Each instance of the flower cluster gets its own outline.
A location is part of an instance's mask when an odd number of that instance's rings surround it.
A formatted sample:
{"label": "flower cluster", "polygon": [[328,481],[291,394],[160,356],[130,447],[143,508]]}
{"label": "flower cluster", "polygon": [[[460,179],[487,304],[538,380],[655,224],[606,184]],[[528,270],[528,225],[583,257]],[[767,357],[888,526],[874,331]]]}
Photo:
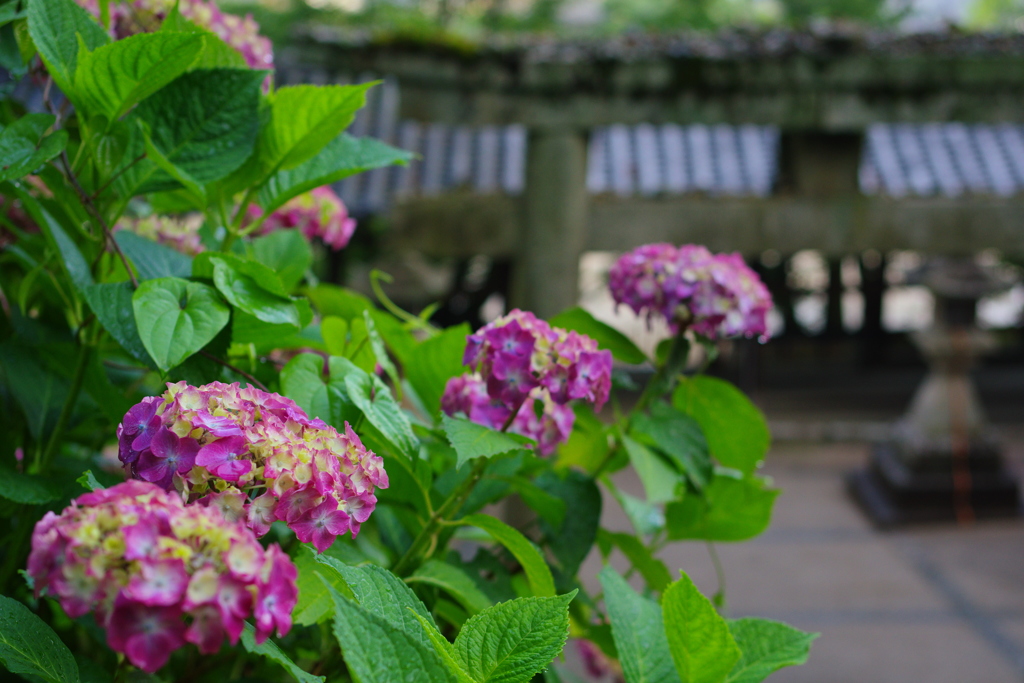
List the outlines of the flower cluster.
{"label": "flower cluster", "polygon": [[[574,412],[567,406],[556,403],[546,391],[539,387],[531,391],[525,402],[509,426],[508,431],[536,440],[538,453],[549,456],[560,443],[567,441],[571,433],[575,418]],[[501,402],[488,396],[486,384],[477,373],[472,373],[449,379],[442,397],[442,410],[449,415],[462,413],[473,422],[495,429],[501,429],[512,415],[512,411]],[[537,400],[541,402],[539,413],[536,404]]]}
{"label": "flower cluster", "polygon": [[92,611],[107,632],[108,644],[139,668],[152,673],[165,664],[172,652],[187,643],[194,643],[204,655],[217,652],[226,636],[232,644],[237,643],[247,617],[256,617],[256,642],[262,642],[275,630],[282,636],[291,629],[291,613],[297,601],[296,568],[276,543],[265,550],[244,525],[227,521],[216,507],[185,506],[179,497],[146,482],[131,481],[81,496],[59,515],[49,511],[35,526],[28,568],[37,595],[45,590],[55,596],[72,619]]}
{"label": "flower cluster", "polygon": [[169,385],[163,396],[146,398],[127,413],[118,429],[119,457],[130,477],[154,483],[166,490],[176,489],[186,501],[219,507],[226,518],[242,520],[259,536],[266,534],[272,522],[283,520],[302,542],[311,542],[322,553],[337,537],[349,531],[355,536],[376,506],[375,487],[387,488],[388,480],[381,458],[366,449],[347,422],[344,435],[318,419],[311,419],[291,399],[252,388],[215,382],[197,388],[181,382]]}
{"label": "flower cluster", "polygon": [[[140,33],[155,31],[176,5],[182,17],[213,33],[241,54],[250,68],[272,70],[274,65],[272,42],[259,34],[259,26],[250,15],[243,17],[224,12],[211,0],[124,0],[120,2],[111,2],[109,7],[111,32],[114,38],[119,39]],[[98,0],[78,0],[79,4],[96,16],[100,18],[100,8]]]}
{"label": "flower cluster", "polygon": [[582,639],[574,639],[580,659],[588,675],[594,679],[605,680],[606,675],[615,683],[624,683],[625,679],[620,665],[602,652],[599,647],[590,640]]}
{"label": "flower cluster", "polygon": [[598,411],[607,400],[611,385],[612,356],[610,352],[599,350],[596,341],[579,333],[552,327],[532,314],[517,309],[485,326],[468,338],[463,363],[477,372],[450,379],[442,398],[442,409],[449,415],[461,412],[473,421],[496,429],[501,428],[511,419],[510,430],[537,440],[540,454],[550,454],[558,444],[568,440],[574,421],[574,413],[566,404],[577,398],[593,403]]}
{"label": "flower cluster", "polygon": [[649,244],[640,247],[622,256],[613,266],[609,274],[609,285],[616,304],[625,304],[638,314],[646,313],[649,320],[656,315],[663,316],[675,333],[687,328],[712,339],[740,336],[767,338],[766,316],[772,305],[771,295],[756,273],[748,267],[739,254],[713,254],[702,246],[692,245]]}
{"label": "flower cluster", "polygon": [[181,217],[162,216],[153,214],[145,218],[122,218],[116,225],[114,230],[128,230],[147,238],[170,247],[181,253],[193,256],[205,250],[199,232],[203,222],[202,214],[191,214]]}
{"label": "flower cluster", "polygon": [[[348,215],[347,207],[330,186],[322,186],[292,199],[264,219],[260,229],[262,235],[282,229],[299,229],[309,240],[318,237],[328,246],[337,251],[347,246],[356,228],[356,221]],[[257,206],[253,205],[249,208],[247,218],[250,223],[260,218],[264,212]]]}

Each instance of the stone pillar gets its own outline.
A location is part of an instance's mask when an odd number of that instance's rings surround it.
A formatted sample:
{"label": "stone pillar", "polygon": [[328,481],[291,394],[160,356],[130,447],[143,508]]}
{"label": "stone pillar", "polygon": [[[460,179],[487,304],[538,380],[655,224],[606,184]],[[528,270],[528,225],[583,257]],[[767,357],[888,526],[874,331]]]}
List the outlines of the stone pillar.
{"label": "stone pillar", "polygon": [[584,131],[575,129],[531,130],[528,147],[524,216],[524,229],[518,256],[514,268],[511,306],[533,311],[540,317],[548,318],[578,303],[579,260],[584,247],[587,216],[586,163],[587,142]]}

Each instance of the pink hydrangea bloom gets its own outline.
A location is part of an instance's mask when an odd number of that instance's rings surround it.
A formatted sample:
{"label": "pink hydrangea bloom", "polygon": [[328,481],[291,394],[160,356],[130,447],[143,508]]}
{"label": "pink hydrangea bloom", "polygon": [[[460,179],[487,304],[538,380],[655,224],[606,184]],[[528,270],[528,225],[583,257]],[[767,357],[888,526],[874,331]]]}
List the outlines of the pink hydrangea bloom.
{"label": "pink hydrangea bloom", "polygon": [[645,314],[649,320],[656,316],[663,317],[675,333],[687,327],[711,339],[741,336],[767,338],[766,315],[773,305],[770,294],[755,272],[749,268],[739,254],[713,254],[702,246],[692,245],[675,246],[661,243],[641,246],[619,258],[609,273],[609,285],[616,304],[626,304],[638,315]]}
{"label": "pink hydrangea bloom", "polygon": [[130,481],[81,496],[59,515],[49,511],[35,526],[28,566],[37,596],[45,591],[54,596],[73,619],[91,611],[107,632],[108,644],[139,668],[152,673],[164,665],[172,652],[187,643],[193,643],[205,654],[216,653],[225,637],[234,645],[239,639],[246,618],[256,617],[256,642],[263,642],[273,631],[284,636],[291,628],[291,613],[297,601],[296,568],[276,544],[264,549],[244,524],[227,520],[216,507],[185,506],[180,497],[144,481]]}
{"label": "pink hydrangea bloom", "polygon": [[[535,387],[520,408],[508,430],[535,440],[540,455],[550,455],[560,443],[567,441],[571,433],[576,415],[570,407],[556,403],[545,388]],[[499,400],[492,398],[488,393],[486,383],[475,373],[452,378],[448,381],[442,399],[442,409],[447,415],[463,414],[472,421],[496,429],[501,429],[513,412]],[[542,405],[539,417],[535,405],[538,400]]]}
{"label": "pink hydrangea bloom", "polygon": [[375,488],[387,488],[389,482],[380,457],[365,448],[347,422],[343,434],[318,419],[311,419],[291,399],[252,388],[215,382],[198,388],[182,382],[171,384],[161,397],[148,397],[128,411],[118,429],[119,457],[129,475],[179,492],[186,501],[217,508],[227,519],[244,521],[259,537],[267,533],[272,522],[283,520],[303,542],[311,542],[322,553],[338,536],[350,531],[354,537],[376,506]]}
{"label": "pink hydrangea bloom", "polygon": [[115,225],[114,230],[128,230],[147,238],[170,247],[181,253],[193,256],[205,250],[199,232],[203,222],[202,214],[191,214],[183,217],[179,217],[152,215],[148,217],[139,219],[131,218],[123,218]]}
{"label": "pink hydrangea bloom", "polygon": [[[263,222],[260,228],[260,233],[265,234],[283,229],[299,229],[309,240],[318,237],[328,246],[337,251],[347,246],[356,228],[356,221],[348,215],[347,207],[330,186],[322,186],[292,199],[269,215]],[[257,220],[263,215],[262,209],[255,205],[250,205],[247,217],[250,222]]]}
{"label": "pink hydrangea bloom", "polygon": [[542,387],[556,404],[563,405],[574,399],[582,399],[592,403],[598,411],[608,399],[611,386],[612,355],[608,350],[599,350],[596,341],[577,332],[554,328],[531,313],[516,309],[490,323],[468,337],[462,363],[479,372],[486,383],[488,395],[514,411],[537,387]]}
{"label": "pink hydrangea bloom", "polygon": [[579,654],[587,674],[594,679],[605,680],[605,676],[610,676],[609,680],[618,683],[625,681],[620,665],[605,655],[596,644],[589,640],[583,639],[574,639]]}
{"label": "pink hydrangea bloom", "polygon": [[[202,28],[215,34],[240,53],[250,68],[273,70],[273,48],[270,40],[259,34],[259,27],[250,14],[242,17],[224,12],[211,0],[123,0],[122,2],[112,1],[109,6],[111,35],[118,40],[139,33],[156,31],[177,2],[181,16]],[[77,0],[79,4],[98,18],[100,14],[99,0]]]}

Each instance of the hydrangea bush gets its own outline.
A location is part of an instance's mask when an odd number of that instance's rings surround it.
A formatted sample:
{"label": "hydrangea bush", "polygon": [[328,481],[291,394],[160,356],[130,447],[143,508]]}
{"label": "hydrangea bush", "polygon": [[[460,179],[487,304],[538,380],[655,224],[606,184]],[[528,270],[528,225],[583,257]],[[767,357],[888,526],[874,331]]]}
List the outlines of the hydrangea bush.
{"label": "hydrangea bush", "polygon": [[[703,374],[722,338],[765,337],[770,296],[737,255],[712,255],[700,246],[648,245],[624,256],[609,275],[613,296],[641,315],[664,317],[673,333],[650,359],[622,335],[577,307],[546,321],[517,309],[474,332],[465,325],[442,330],[388,301],[375,275],[377,301],[315,278],[312,240],[344,250],[356,226],[330,185],[354,173],[410,160],[408,153],[344,132],[372,85],[275,87],[270,47],[251,20],[224,13],[210,0],[0,0],[0,67],[36,86],[42,105],[31,111],[0,91],[0,226],[0,518],[0,664],[31,681],[320,681],[484,683],[573,680],[560,655],[570,636],[587,672],[635,683],[657,681],[756,682],[780,667],[804,661],[814,636],[773,621],[725,618],[724,585],[709,599],[658,555],[667,542],[737,542],[765,531],[777,492],[758,472],[769,446],[768,428],[756,407],[731,384]],[[630,534],[601,528],[602,505],[620,505],[634,528]],[[618,488],[624,468],[633,468],[644,486],[641,497]],[[579,570],[594,546],[607,564],[596,578]],[[697,343],[705,348],[703,365],[690,350]],[[614,567],[638,574],[633,586]],[[648,377],[640,393],[630,377]]]}

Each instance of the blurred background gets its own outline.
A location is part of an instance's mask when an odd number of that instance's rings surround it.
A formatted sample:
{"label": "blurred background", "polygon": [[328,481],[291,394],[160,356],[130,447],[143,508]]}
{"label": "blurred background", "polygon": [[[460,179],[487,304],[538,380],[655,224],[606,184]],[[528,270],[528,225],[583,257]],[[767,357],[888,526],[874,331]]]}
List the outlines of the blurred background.
{"label": "blurred background", "polygon": [[[778,681],[1021,681],[1024,677],[1024,535],[1017,484],[1024,470],[1024,0],[221,0],[229,11],[252,14],[275,42],[279,83],[382,81],[352,128],[357,135],[374,135],[421,155],[410,167],[381,170],[341,182],[337,189],[361,227],[349,248],[324,260],[321,276],[368,292],[375,267],[395,277],[385,288],[398,304],[415,311],[436,303],[436,322],[481,324],[518,305],[547,315],[577,303],[653,352],[667,332],[613,306],[606,284],[606,271],[621,252],[649,241],[704,242],[717,251],[739,251],[758,269],[776,299],[771,340],[726,343],[713,369],[751,393],[770,419],[775,440],[766,470],[783,490],[770,531],[752,542],[721,548],[729,615],[773,616],[822,634],[807,666],[777,674]],[[702,544],[678,544],[662,553],[672,567],[685,568],[708,594],[719,588],[714,565]],[[627,526],[623,514],[609,505],[607,522]],[[638,482],[622,481],[624,489],[640,494]]]}

